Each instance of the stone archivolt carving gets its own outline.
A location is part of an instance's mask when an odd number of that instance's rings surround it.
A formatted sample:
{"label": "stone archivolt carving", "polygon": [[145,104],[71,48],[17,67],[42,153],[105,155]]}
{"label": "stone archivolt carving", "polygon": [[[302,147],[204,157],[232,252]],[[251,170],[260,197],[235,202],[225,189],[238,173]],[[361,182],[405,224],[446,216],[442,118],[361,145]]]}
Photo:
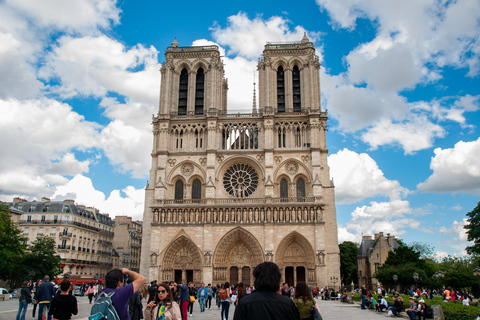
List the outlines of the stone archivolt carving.
{"label": "stone archivolt carving", "polygon": [[293,161],[288,161],[285,165],[285,170],[288,174],[293,175],[297,173],[299,168],[298,163],[292,160]]}
{"label": "stone archivolt carving", "polygon": [[264,261],[264,256],[262,248],[254,236],[243,228],[237,227],[227,233],[219,242],[216,248],[213,259],[213,263],[215,267],[243,266],[246,265],[255,266]]}
{"label": "stone archivolt carving", "polygon": [[182,165],[181,169],[181,173],[185,176],[189,176],[193,173],[194,169],[194,167],[192,163],[186,163]]}
{"label": "stone archivolt carving", "polygon": [[276,262],[281,269],[286,266],[293,263],[303,265],[306,269],[310,268],[314,268],[314,264],[315,256],[314,251],[311,245],[305,237],[299,233],[295,231],[293,231],[284,238],[279,245],[277,249]]}
{"label": "stone archivolt carving", "polygon": [[165,269],[191,269],[196,270],[200,269],[203,264],[199,253],[196,245],[190,240],[184,236],[180,236],[172,242],[166,250],[164,256],[163,260],[163,264]]}

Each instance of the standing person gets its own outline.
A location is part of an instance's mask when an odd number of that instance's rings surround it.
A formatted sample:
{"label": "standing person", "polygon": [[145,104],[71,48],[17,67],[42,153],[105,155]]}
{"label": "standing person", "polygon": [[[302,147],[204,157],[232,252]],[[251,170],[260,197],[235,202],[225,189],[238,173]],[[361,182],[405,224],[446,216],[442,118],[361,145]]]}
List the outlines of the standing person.
{"label": "standing person", "polygon": [[208,288],[205,287],[204,283],[202,283],[200,288],[198,290],[197,296],[199,303],[201,313],[205,311],[205,306],[206,298],[208,295]]}
{"label": "standing person", "polygon": [[95,290],[94,288],[94,284],[92,283],[90,283],[86,292],[86,294],[88,297],[90,305],[92,302],[92,298],[93,300]]}
{"label": "standing person", "polygon": [[157,286],[157,281],[155,280],[153,281],[152,281],[148,289],[149,297],[147,303],[149,303],[154,300],[155,296],[156,298]]}
{"label": "standing person", "polygon": [[238,305],[239,301],[244,297],[246,296],[246,290],[244,286],[243,282],[239,282],[237,288],[237,298],[235,302],[235,306]]}
{"label": "standing person", "polygon": [[220,310],[221,304],[220,300],[219,293],[223,285],[221,287],[220,284],[217,284],[216,291],[216,301],[217,309]]}
{"label": "standing person", "polygon": [[230,292],[230,283],[226,281],[219,293],[219,297],[221,305],[221,320],[228,320],[228,316],[230,304],[231,303]]}
{"label": "standing person", "polygon": [[185,320],[189,317],[187,317],[187,313],[189,302],[189,291],[187,286],[186,285],[182,285],[182,282],[178,282],[178,285],[177,283],[173,284],[177,287],[177,289],[180,293],[180,299],[181,303],[180,307],[181,311],[182,319]]}
{"label": "standing person", "polygon": [[[145,277],[135,272],[125,268],[113,269],[108,272],[105,277],[106,287],[99,295],[98,300],[114,292],[111,296],[112,305],[113,305],[120,319],[130,320],[130,317],[127,311],[129,301],[133,294],[138,291],[145,282]],[[124,280],[124,275],[127,275],[134,280],[132,283],[125,285]]]}
{"label": "standing person", "polygon": [[145,320],[180,320],[181,316],[180,309],[177,303],[173,300],[172,289],[170,289],[170,285],[167,283],[161,283],[158,287],[156,296],[153,301],[148,304],[145,311]]}
{"label": "standing person", "polygon": [[18,314],[17,312],[16,320],[25,320],[25,315],[27,311],[28,303],[32,303],[32,298],[30,290],[28,286],[28,281],[24,281],[20,292],[19,305]]}
{"label": "standing person", "polygon": [[313,308],[316,308],[321,315],[320,309],[313,298],[312,293],[308,286],[305,282],[299,282],[297,283],[295,290],[294,302],[299,312],[301,320],[306,320],[313,319]]}
{"label": "standing person", "polygon": [[193,283],[191,281],[189,284],[188,294],[189,292],[189,298],[188,311],[189,309],[190,316],[192,316],[194,303],[195,303],[196,291]]}
{"label": "standing person", "polygon": [[286,296],[290,298],[291,296],[291,291],[288,286],[288,283],[283,283],[282,287],[282,291],[281,292],[283,296]]}
{"label": "standing person", "polygon": [[[49,280],[49,276],[45,276],[43,281],[39,287],[38,287],[35,300],[37,304],[39,304],[38,316],[38,320],[42,320],[43,313],[44,309],[46,309],[48,314],[48,310],[50,307],[51,302],[55,294],[55,289],[53,285]],[[51,320],[51,315],[48,315],[48,320]]]}
{"label": "standing person", "polygon": [[210,283],[209,283],[207,287],[207,292],[206,309],[208,305],[208,307],[209,311],[211,308],[211,301],[213,297],[213,293],[214,293],[213,289]]}
{"label": "standing person", "polygon": [[235,310],[234,316],[234,320],[300,320],[299,312],[292,300],[282,295],[275,293],[280,287],[281,272],[277,264],[271,262],[263,262],[255,267],[253,271],[255,291],[248,295],[242,298]]}
{"label": "standing person", "polygon": [[70,281],[67,279],[63,279],[60,286],[61,293],[56,295],[52,300],[51,307],[49,311],[49,316],[53,316],[55,319],[62,320],[71,320],[72,314],[75,315],[78,313],[77,300],[75,296],[71,294],[69,294],[71,287]]}
{"label": "standing person", "polygon": [[36,300],[36,292],[38,289],[38,288],[42,282],[42,280],[40,279],[35,283],[33,291],[33,303],[32,318],[35,318],[36,309],[38,305],[37,301]]}
{"label": "standing person", "polygon": [[366,309],[365,303],[365,299],[367,294],[367,289],[366,291],[365,285],[362,285],[361,290],[361,301],[362,301],[361,305],[361,309]]}
{"label": "standing person", "polygon": [[[143,314],[142,310],[143,308],[141,300],[141,292],[143,288],[143,284],[139,290],[139,291],[135,292],[129,301],[128,308],[129,315],[131,320],[138,320],[143,319]],[[132,279],[130,278],[129,277],[127,283],[132,283]]]}

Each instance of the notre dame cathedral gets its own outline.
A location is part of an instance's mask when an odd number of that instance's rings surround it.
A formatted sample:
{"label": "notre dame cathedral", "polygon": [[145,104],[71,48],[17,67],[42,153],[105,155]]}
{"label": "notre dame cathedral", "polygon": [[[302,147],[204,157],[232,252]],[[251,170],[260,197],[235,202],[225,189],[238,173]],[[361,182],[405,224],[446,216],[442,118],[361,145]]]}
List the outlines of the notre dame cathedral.
{"label": "notre dame cathedral", "polygon": [[187,282],[216,284],[223,282],[253,284],[252,273],[254,267],[264,261],[273,261],[281,268],[283,281],[292,285],[302,280],[313,286],[333,286],[332,277],[341,278],[334,191],[327,162],[326,128],[327,113],[321,110],[319,72],[320,64],[313,45],[305,35],[301,42],[283,43],[267,43],[258,63],[258,109],[254,100],[252,112],[247,114],[229,113],[227,109],[228,82],[224,75],[224,67],[217,45],[180,47],[176,40],[166,49],[165,60],[162,66],[159,111],[153,118],[154,141],[149,183],[146,187],[141,272],[149,280],[171,280]]}

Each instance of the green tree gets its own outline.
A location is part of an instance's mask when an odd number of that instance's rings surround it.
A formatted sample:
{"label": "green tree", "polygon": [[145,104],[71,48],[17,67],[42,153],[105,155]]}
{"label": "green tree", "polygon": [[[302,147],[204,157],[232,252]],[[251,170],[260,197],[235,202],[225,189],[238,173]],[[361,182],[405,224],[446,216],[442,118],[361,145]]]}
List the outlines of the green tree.
{"label": "green tree", "polygon": [[358,246],[354,243],[349,241],[345,241],[339,245],[340,251],[340,261],[341,265],[340,268],[341,276],[343,284],[348,285],[353,281],[354,283],[358,283],[357,264]]}
{"label": "green tree", "polygon": [[419,268],[423,268],[425,261],[420,259],[421,253],[419,252],[412,246],[402,245],[396,249],[392,252],[390,252],[386,261],[385,262],[384,266],[396,266],[405,264],[410,263]]}
{"label": "green tree", "polygon": [[471,212],[467,213],[468,218],[467,223],[464,227],[467,231],[466,230],[467,236],[467,240],[475,243],[471,246],[466,247],[467,253],[472,254],[480,254],[480,202],[478,202],[477,205]]}
{"label": "green tree", "polygon": [[3,280],[9,280],[11,279],[16,280],[17,268],[18,261],[21,260],[24,255],[26,246],[24,244],[26,238],[22,237],[22,232],[16,228],[16,226],[10,218],[9,206],[5,202],[0,202],[0,278]]}
{"label": "green tree", "polygon": [[56,254],[55,247],[55,240],[47,236],[39,237],[28,247],[29,252],[24,258],[21,269],[26,274],[35,279],[43,278],[46,274],[52,278],[53,278],[61,273],[62,269],[60,266],[61,258]]}

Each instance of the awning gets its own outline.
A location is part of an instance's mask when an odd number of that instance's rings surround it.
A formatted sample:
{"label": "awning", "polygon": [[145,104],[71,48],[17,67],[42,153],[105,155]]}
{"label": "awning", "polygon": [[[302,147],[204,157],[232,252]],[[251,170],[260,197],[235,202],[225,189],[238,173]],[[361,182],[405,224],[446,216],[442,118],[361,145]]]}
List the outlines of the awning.
{"label": "awning", "polygon": [[[105,283],[105,280],[101,278],[97,279],[91,278],[70,278],[69,281],[75,285],[82,285],[83,283],[88,284],[93,282],[94,283]],[[60,278],[53,281],[56,283],[60,283],[63,279],[64,278]]]}

